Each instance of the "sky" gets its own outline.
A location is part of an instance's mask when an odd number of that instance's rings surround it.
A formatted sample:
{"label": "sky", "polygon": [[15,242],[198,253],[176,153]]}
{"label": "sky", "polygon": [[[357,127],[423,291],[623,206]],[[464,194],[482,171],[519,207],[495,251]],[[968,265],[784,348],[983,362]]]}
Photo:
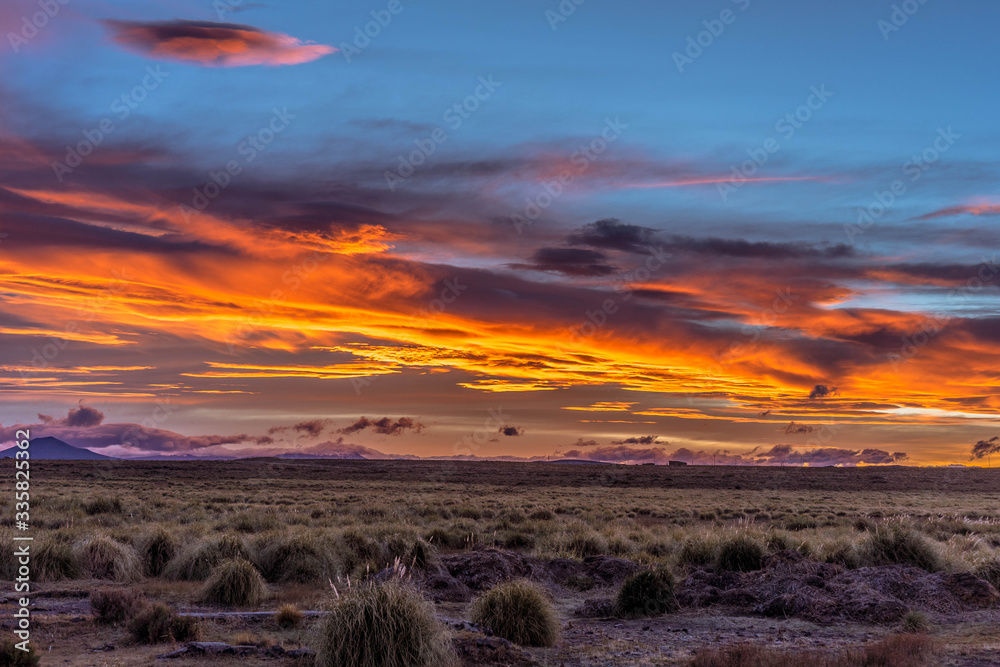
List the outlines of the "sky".
{"label": "sky", "polygon": [[1000,447],[1000,299],[998,163],[996,2],[725,0],[686,3],[517,0],[502,3],[185,0],[10,0],[0,13],[0,442],[24,428],[114,456],[264,456],[290,452],[325,456],[490,458],[801,465],[988,464]]}

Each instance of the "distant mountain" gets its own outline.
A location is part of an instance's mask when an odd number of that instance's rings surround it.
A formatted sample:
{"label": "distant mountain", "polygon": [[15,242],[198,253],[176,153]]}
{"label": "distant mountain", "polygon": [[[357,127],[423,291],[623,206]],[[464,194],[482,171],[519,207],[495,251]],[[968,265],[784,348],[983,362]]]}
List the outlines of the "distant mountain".
{"label": "distant mountain", "polygon": [[294,452],[280,453],[274,458],[285,459],[339,459],[362,460],[368,460],[359,453],[350,453],[327,455],[318,455]]}
{"label": "distant mountain", "polygon": [[[43,437],[30,440],[29,450],[31,459],[53,460],[114,460],[114,458],[96,453],[88,449],[75,447],[54,437]],[[15,458],[16,452],[21,450],[16,446],[0,451],[0,458]]]}
{"label": "distant mountain", "polygon": [[615,465],[614,463],[581,459],[560,459],[556,460],[546,461],[548,463],[566,464],[583,465]]}
{"label": "distant mountain", "polygon": [[130,457],[121,460],[142,461],[221,461],[236,460],[241,457],[229,456],[199,456],[191,454],[179,454],[175,455],[163,454],[148,454],[145,455]]}

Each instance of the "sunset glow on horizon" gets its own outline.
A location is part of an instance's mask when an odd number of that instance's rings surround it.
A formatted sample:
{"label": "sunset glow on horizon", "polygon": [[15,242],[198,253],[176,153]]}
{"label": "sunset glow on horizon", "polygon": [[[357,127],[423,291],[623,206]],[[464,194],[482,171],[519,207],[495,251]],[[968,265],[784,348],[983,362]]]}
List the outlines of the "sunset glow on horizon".
{"label": "sunset glow on horizon", "polygon": [[[681,71],[673,57],[719,8],[584,4],[554,27],[544,13],[559,3],[515,2],[491,8],[447,1],[431,7],[403,0],[375,34],[359,40],[379,6],[250,6],[219,16],[209,1],[140,2],[73,0],[32,37],[4,45],[0,61],[0,441],[11,443],[19,427],[113,456],[267,456],[285,453],[387,457],[575,458],[615,462],[828,465],[987,465],[971,448],[1000,434],[1000,202],[992,62],[977,55],[990,21],[972,23],[930,2],[886,40],[876,25],[888,8],[859,2],[830,6],[732,4],[737,19]],[[33,1],[0,9],[0,33],[20,35]],[[965,35],[946,52],[927,53],[926,42],[941,32]],[[509,36],[503,52],[480,37],[484,24]],[[856,31],[854,53],[829,52]]]}

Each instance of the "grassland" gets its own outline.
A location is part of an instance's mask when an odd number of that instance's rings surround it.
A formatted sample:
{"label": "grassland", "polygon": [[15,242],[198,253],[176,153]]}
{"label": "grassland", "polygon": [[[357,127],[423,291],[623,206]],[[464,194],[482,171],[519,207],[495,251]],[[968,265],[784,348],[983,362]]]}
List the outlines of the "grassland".
{"label": "grassland", "polygon": [[[296,649],[314,644],[319,615],[286,624],[269,615],[200,617],[192,631],[184,614],[287,609],[286,614],[325,608],[334,586],[358,585],[397,561],[412,585],[434,602],[435,613],[466,646],[478,629],[466,623],[475,598],[506,578],[531,578],[547,592],[563,632],[555,645],[466,658],[466,664],[645,665],[738,664],[726,651],[766,651],[745,664],[796,664],[811,652],[837,665],[865,664],[859,650],[901,652],[914,664],[985,665],[998,641],[998,607],[991,586],[1000,586],[1000,473],[984,469],[859,468],[843,469],[618,466],[500,463],[248,460],[231,462],[38,462],[32,470],[36,645],[49,655],[43,664],[114,665],[149,664],[181,644],[169,641],[173,622],[185,638]],[[612,603],[626,575],[645,568],[665,573],[676,581],[676,599],[651,618],[617,618]],[[126,619],[99,622],[88,596],[94,591],[143,591],[148,606],[158,603],[163,633],[144,644]],[[14,498],[0,498],[0,579],[13,579],[11,540]],[[250,656],[181,657],[169,664],[309,662],[310,658],[274,657],[261,650]],[[919,635],[921,647],[902,649],[875,645],[902,635]],[[12,608],[13,584],[5,585],[5,610]],[[11,461],[3,462],[4,473],[13,478]]]}

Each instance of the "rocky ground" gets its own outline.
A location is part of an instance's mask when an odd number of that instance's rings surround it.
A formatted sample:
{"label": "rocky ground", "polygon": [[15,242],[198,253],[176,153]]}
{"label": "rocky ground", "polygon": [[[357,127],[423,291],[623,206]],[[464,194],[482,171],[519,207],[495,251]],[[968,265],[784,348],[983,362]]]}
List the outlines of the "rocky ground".
{"label": "rocky ground", "polygon": [[[453,629],[456,648],[466,665],[553,666],[683,665],[702,647],[749,642],[787,649],[837,650],[870,642],[899,629],[900,619],[911,609],[926,613],[941,648],[936,665],[998,665],[995,651],[1000,650],[1000,596],[990,584],[967,574],[929,573],[912,567],[892,566],[848,569],[835,565],[812,562],[791,551],[771,555],[761,570],[743,573],[694,568],[676,587],[681,611],[649,619],[622,620],[611,615],[611,602],[619,584],[641,566],[626,559],[598,556],[578,561],[566,559],[541,560],[512,551],[483,549],[443,555],[439,563],[414,580],[436,604],[440,616]],[[90,619],[87,581],[41,586],[35,600],[35,640],[45,653],[42,663],[103,666],[159,664],[180,666],[218,663],[249,665],[309,664],[308,637],[306,630],[280,631],[269,615],[231,615],[203,619],[205,645],[133,646],[122,630],[96,627]],[[562,620],[563,638],[555,648],[526,650],[487,634],[465,620],[471,598],[497,583],[514,578],[534,579],[549,591]],[[236,647],[225,639],[240,631],[260,639],[259,646]],[[212,611],[202,608],[181,608],[189,613]]]}

